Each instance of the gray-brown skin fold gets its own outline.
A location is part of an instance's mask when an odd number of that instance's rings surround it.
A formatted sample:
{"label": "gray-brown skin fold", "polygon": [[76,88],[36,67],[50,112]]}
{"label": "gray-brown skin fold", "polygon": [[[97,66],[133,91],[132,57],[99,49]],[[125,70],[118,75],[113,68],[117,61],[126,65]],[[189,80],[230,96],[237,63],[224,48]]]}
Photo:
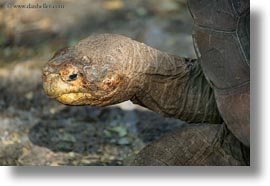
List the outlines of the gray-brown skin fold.
{"label": "gray-brown skin fold", "polygon": [[174,117],[188,122],[197,123],[203,122],[216,123],[220,123],[221,119],[219,114],[217,108],[212,88],[209,85],[204,76],[199,63],[196,59],[192,59],[184,58],[172,55],[147,47],[143,44],[137,44],[137,41],[132,48],[136,48],[134,54],[133,59],[138,61],[133,61],[134,66],[131,65],[131,67],[129,71],[134,73],[133,77],[137,77],[133,84],[138,83],[139,90],[131,99],[133,102],[149,108],[154,111],[162,114],[168,117]]}

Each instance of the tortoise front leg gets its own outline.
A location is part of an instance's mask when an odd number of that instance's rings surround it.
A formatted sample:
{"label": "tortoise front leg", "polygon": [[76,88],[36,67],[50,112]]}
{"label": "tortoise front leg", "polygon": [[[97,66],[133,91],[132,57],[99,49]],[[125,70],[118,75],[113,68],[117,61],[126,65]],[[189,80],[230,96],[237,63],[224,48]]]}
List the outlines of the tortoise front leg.
{"label": "tortoise front leg", "polygon": [[245,147],[237,138],[233,136],[229,130],[227,129],[225,124],[188,124],[178,130],[167,134],[143,148],[135,158],[133,165],[152,166],[163,166],[167,165],[176,166],[226,166],[231,165],[236,166],[243,165],[241,166],[249,165],[249,148]]}

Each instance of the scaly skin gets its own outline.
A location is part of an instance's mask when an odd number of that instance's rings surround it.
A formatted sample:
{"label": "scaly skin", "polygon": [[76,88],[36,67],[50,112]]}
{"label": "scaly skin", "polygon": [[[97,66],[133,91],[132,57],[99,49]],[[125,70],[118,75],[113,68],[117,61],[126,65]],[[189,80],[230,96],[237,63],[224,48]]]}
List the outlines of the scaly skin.
{"label": "scaly skin", "polygon": [[108,34],[90,36],[82,41],[75,46],[57,52],[44,68],[43,73],[43,87],[48,96],[56,99],[64,104],[73,105],[89,105],[104,106],[118,103],[129,100],[146,107],[165,116],[177,118],[188,122],[197,123],[215,123],[213,124],[201,124],[201,126],[191,124],[187,127],[166,135],[162,138],[147,146],[139,153],[134,162],[135,165],[246,165],[250,162],[246,156],[249,149],[244,149],[243,145],[226,129],[225,125],[220,125],[222,120],[218,111],[213,91],[207,82],[202,72],[200,65],[197,60],[193,60],[172,55],[165,53],[123,36]]}
{"label": "scaly skin", "polygon": [[[204,122],[215,123],[220,123],[221,119],[216,104],[213,92],[211,88],[204,77],[199,64],[197,60],[193,60],[172,55],[165,53],[123,36],[107,34],[101,35],[94,35],[83,40],[75,46],[58,52],[48,63],[44,68],[43,82],[44,89],[48,96],[52,97],[65,104],[74,105],[91,105],[104,106],[118,103],[129,100],[169,117],[179,118],[186,121],[196,123]],[[72,81],[72,75],[75,77]]]}
{"label": "scaly skin", "polygon": [[133,165],[144,165],[153,166],[157,165],[162,166],[168,165],[173,166],[185,166],[189,165],[204,166],[242,166],[249,165],[249,150],[241,144],[239,140],[231,134],[226,127],[226,125],[214,124],[208,124],[205,123],[201,124],[188,124],[175,131],[166,134],[159,139],[148,145],[141,150],[134,160]]}

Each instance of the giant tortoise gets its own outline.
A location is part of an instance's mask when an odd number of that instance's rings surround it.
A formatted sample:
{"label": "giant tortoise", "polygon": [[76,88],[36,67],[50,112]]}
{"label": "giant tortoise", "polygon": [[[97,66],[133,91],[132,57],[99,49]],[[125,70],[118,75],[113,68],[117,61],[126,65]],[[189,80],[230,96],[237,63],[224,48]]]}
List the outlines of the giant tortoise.
{"label": "giant tortoise", "polygon": [[166,135],[146,146],[136,157],[133,163],[135,165],[249,165],[250,160],[250,92],[249,21],[250,14],[249,1],[245,0],[188,0],[188,6],[194,21],[193,38],[198,59],[190,59],[169,54],[150,47],[144,44],[120,35],[110,34],[93,35],[81,41],[77,45],[58,51],[43,68],[43,84],[45,92],[49,97],[54,98],[64,104],[73,105],[86,105],[103,106],[115,104],[128,100],[148,108],[165,116],[177,118],[190,123],[181,128]]}

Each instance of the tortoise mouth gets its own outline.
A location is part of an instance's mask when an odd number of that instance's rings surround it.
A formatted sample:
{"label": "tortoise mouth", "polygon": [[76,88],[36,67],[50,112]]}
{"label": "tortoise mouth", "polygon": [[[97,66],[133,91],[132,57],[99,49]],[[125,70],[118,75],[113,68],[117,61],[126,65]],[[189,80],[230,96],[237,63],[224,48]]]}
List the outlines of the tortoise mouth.
{"label": "tortoise mouth", "polygon": [[96,105],[98,104],[98,100],[93,98],[92,94],[88,93],[83,93],[77,92],[79,93],[74,93],[70,92],[72,93],[65,93],[60,95],[56,97],[55,98],[55,99],[64,104],[71,105]]}
{"label": "tortoise mouth", "polygon": [[93,96],[91,96],[90,92],[85,88],[83,86],[82,80],[72,81],[65,81],[62,79],[60,74],[58,74],[54,73],[54,74],[43,75],[43,86],[44,90],[48,97],[59,100],[59,101],[64,103],[73,102],[77,99],[82,99],[84,98],[93,99]]}

